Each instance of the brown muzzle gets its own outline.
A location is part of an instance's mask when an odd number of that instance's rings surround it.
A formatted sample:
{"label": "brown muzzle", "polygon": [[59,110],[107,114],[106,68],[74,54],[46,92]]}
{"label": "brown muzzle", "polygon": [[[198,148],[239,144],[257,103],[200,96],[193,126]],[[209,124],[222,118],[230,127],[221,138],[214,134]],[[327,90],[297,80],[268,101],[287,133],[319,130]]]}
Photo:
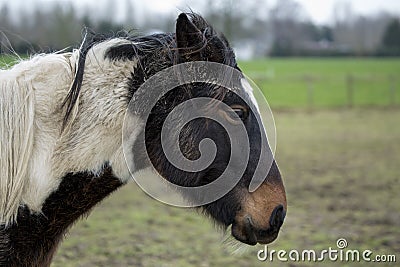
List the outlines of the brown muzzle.
{"label": "brown muzzle", "polygon": [[233,224],[232,225],[232,234],[237,240],[250,245],[254,245],[258,243],[266,244],[275,240],[286,216],[287,206],[285,190],[282,181],[279,170],[275,162],[274,162],[265,181],[260,186],[257,190],[251,193],[247,191],[242,201],[241,208],[237,213]]}

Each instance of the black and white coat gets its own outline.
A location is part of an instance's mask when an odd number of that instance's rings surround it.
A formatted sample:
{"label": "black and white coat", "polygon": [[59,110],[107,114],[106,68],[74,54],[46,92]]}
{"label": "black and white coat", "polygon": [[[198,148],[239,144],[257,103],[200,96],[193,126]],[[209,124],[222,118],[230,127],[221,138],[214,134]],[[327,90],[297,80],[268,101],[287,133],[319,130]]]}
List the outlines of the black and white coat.
{"label": "black and white coat", "polygon": [[[126,155],[129,169],[124,157],[122,138],[122,126],[127,106],[135,91],[148,77],[169,66],[188,60],[209,60],[237,67],[233,52],[223,36],[216,34],[200,16],[182,14],[178,17],[176,34],[162,34],[144,37],[88,38],[79,49],[70,53],[37,55],[16,65],[12,69],[0,71],[0,136],[1,140],[0,173],[0,266],[49,266],[58,244],[69,227],[78,219],[104,198],[131,179],[130,170],[139,171],[147,166],[135,166],[134,148]],[[242,198],[237,197],[238,191],[229,194],[217,204],[205,207],[206,211],[216,220],[226,225],[234,223]],[[282,195],[277,196],[275,187],[274,201],[264,201],[265,211],[271,214],[273,208],[270,203],[282,203],[286,210],[286,198],[278,169],[274,163],[269,175],[273,176]],[[133,148],[136,137],[144,131],[145,123],[140,116],[132,116],[129,142]],[[237,227],[235,235],[241,241],[254,244],[257,240],[256,235],[248,237],[245,229]],[[244,83],[243,88],[247,91],[249,98],[254,99],[249,85]],[[197,53],[199,46],[205,50]]]}

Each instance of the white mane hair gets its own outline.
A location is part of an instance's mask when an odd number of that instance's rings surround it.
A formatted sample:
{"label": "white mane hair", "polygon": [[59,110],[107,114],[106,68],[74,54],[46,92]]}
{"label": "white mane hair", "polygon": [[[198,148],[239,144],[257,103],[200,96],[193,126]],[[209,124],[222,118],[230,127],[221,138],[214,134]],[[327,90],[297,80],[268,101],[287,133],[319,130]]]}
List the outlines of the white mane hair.
{"label": "white mane hair", "polygon": [[66,128],[62,130],[65,109],[61,108],[70,90],[76,74],[80,50],[69,53],[37,55],[30,59],[21,62],[8,70],[0,70],[0,225],[9,225],[16,221],[18,209],[21,205],[25,205],[33,212],[40,212],[45,199],[57,189],[62,178],[68,173],[85,171],[100,173],[105,163],[111,164],[114,173],[123,183],[131,178],[122,153],[122,130],[123,118],[129,101],[127,83],[137,64],[137,60],[130,61],[113,61],[103,56],[109,47],[130,42],[125,39],[114,38],[94,45],[88,52],[86,56],[85,70],[78,102]]}
{"label": "white mane hair", "polygon": [[26,178],[28,171],[29,160],[31,157],[33,148],[34,102],[34,95],[32,86],[23,82],[19,77],[7,76],[8,72],[2,71],[0,74],[0,134],[1,141],[0,152],[0,170],[1,174],[0,183],[0,222],[14,220],[16,215],[16,210],[20,204],[27,180]]}

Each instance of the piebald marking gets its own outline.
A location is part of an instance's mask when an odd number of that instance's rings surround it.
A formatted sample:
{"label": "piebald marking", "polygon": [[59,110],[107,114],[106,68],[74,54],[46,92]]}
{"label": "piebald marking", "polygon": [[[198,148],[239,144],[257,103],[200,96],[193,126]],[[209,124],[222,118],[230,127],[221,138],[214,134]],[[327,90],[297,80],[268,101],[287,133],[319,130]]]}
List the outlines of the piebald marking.
{"label": "piebald marking", "polygon": [[[58,188],[60,181],[67,173],[87,171],[95,174],[100,173],[105,163],[111,164],[114,174],[125,184],[131,177],[124,158],[122,146],[122,128],[125,112],[129,102],[128,91],[128,79],[136,68],[137,60],[129,61],[112,61],[103,57],[109,47],[130,42],[124,39],[113,39],[96,45],[88,52],[85,67],[85,72],[78,104],[68,127],[61,133],[62,120],[64,113],[59,109],[70,89],[75,75],[79,51],[75,51],[71,53],[39,55],[27,61],[23,61],[9,70],[0,70],[0,132],[1,143],[0,170],[2,174],[0,178],[0,224],[9,224],[14,223],[19,205],[26,205],[32,212],[40,212],[43,204],[47,197]],[[134,142],[135,137],[140,131],[141,125],[138,118],[131,118],[136,126],[132,131],[130,142]]]}

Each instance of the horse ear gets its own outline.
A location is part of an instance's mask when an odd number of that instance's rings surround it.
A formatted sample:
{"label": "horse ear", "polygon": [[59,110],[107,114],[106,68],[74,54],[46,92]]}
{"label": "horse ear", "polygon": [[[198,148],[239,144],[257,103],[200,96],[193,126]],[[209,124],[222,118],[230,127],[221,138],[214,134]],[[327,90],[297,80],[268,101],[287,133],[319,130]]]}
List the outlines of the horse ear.
{"label": "horse ear", "polygon": [[186,13],[181,13],[178,17],[176,25],[176,38],[177,46],[179,54],[185,58],[191,58],[193,61],[194,59],[201,56],[199,52],[205,43],[204,37],[202,31],[198,29],[198,28],[189,18]]}

